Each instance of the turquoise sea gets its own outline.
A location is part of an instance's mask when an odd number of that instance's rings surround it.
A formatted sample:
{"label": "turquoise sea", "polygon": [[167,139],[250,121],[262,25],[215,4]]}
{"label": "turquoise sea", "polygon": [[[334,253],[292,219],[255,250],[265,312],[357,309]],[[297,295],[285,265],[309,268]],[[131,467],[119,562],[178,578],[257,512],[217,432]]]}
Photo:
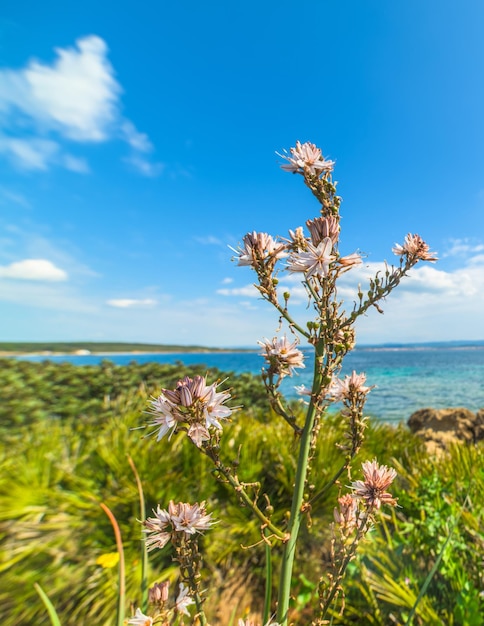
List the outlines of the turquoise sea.
{"label": "turquoise sea", "polygon": [[[454,407],[465,407],[474,411],[484,408],[484,344],[474,345],[441,344],[428,346],[368,347],[358,347],[346,357],[343,373],[366,372],[368,385],[377,385],[368,396],[366,411],[368,415],[386,421],[406,421],[414,411],[427,407],[439,408]],[[260,374],[264,359],[256,352],[235,352],[205,353],[127,354],[48,356],[49,360],[57,362],[65,361],[80,365],[95,364],[107,358],[120,366],[134,361],[141,363],[153,361],[163,363],[204,364],[227,372]],[[308,387],[311,383],[312,359],[308,357],[305,368],[298,375],[284,380],[282,390],[287,397],[297,397],[294,386],[304,384]],[[24,358],[40,361],[45,360],[46,356],[29,356]]]}

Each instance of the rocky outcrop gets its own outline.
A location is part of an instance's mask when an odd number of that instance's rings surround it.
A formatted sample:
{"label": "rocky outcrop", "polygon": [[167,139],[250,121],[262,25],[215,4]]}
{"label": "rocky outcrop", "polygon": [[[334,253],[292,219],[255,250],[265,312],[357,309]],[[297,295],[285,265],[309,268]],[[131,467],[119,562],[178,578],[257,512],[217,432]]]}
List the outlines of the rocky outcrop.
{"label": "rocky outcrop", "polygon": [[475,413],[465,408],[450,408],[442,409],[424,408],[413,413],[408,420],[409,429],[424,440],[429,453],[438,453],[448,448],[449,444],[464,442],[471,444],[484,439],[484,408]]}

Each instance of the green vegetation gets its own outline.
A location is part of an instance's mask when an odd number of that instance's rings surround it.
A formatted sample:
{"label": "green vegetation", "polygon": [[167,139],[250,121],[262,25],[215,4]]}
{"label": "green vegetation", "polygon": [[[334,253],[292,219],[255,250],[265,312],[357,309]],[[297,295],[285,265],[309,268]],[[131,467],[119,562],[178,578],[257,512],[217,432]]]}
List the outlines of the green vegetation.
{"label": "green vegetation", "polygon": [[[34,585],[39,585],[56,608],[63,626],[84,624],[113,625],[116,619],[117,597],[116,545],[112,527],[99,503],[107,505],[119,522],[124,545],[129,603],[138,604],[140,597],[141,559],[141,531],[138,495],[128,456],[132,458],[142,481],[148,512],[159,503],[165,508],[170,500],[191,502],[207,500],[207,510],[216,512],[219,523],[203,537],[205,586],[211,590],[207,615],[213,625],[228,626],[231,615],[242,616],[249,607],[255,611],[262,605],[264,551],[257,522],[249,518],[222,484],[214,481],[208,462],[183,437],[157,443],[154,438],[143,438],[149,431],[136,429],[144,424],[148,397],[187,374],[206,373],[208,369],[155,364],[117,366],[107,360],[98,366],[77,367],[69,364],[37,363],[0,359],[0,427],[2,436],[0,486],[0,622],[6,626],[48,624],[47,610]],[[398,469],[398,482],[392,491],[400,503],[366,539],[346,581],[346,608],[343,618],[335,615],[332,623],[367,625],[406,624],[421,589],[426,590],[411,623],[471,626],[484,624],[483,572],[484,548],[484,460],[482,447],[456,447],[442,459],[429,459],[420,443],[403,426],[395,428],[380,424],[369,427],[361,461],[375,456]],[[240,460],[239,472],[244,480],[263,475],[261,488],[279,508],[291,498],[293,436],[286,424],[268,411],[262,382],[250,375],[237,376],[209,370],[209,380],[230,378],[221,387],[231,386],[235,404],[244,406],[225,429],[222,441],[224,458]],[[331,545],[327,530],[338,488],[314,504],[311,517],[319,523],[305,529],[300,548],[304,552],[293,604],[293,623],[307,624],[305,609],[318,600],[316,591],[308,582],[328,557]],[[342,436],[341,417],[333,416],[326,420],[311,479],[316,485],[333,473],[340,457],[336,447]],[[150,555],[150,582],[176,576],[168,547]]]}
{"label": "green vegetation", "polygon": [[152,352],[150,353],[173,352],[200,352],[215,351],[222,352],[227,350],[219,348],[213,348],[198,346],[174,345],[147,344],[141,343],[105,342],[0,342],[0,353],[26,354],[33,353],[63,353],[61,354],[74,353],[80,350],[87,350],[94,353]]}

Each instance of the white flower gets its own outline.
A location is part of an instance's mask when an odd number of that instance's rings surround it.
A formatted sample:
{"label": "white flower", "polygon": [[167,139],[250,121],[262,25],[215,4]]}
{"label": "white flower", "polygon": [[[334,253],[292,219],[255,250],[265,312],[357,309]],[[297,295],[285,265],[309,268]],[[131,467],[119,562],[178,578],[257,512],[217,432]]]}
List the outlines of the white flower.
{"label": "white flower", "polygon": [[311,396],[312,392],[311,388],[307,387],[306,386],[302,384],[303,385],[295,386],[294,388],[297,394],[300,395],[304,395]]}
{"label": "white flower", "polygon": [[307,278],[314,275],[326,277],[329,271],[329,264],[336,258],[331,255],[332,247],[332,241],[329,237],[325,237],[316,247],[311,242],[307,242],[307,250],[291,254],[288,264],[286,269],[290,272],[304,272]]}
{"label": "white flower", "polygon": [[433,262],[438,260],[434,252],[430,252],[429,245],[425,243],[419,235],[408,233],[405,238],[404,245],[396,244],[392,250],[396,255],[401,256],[406,255],[413,259]]}
{"label": "white flower", "polygon": [[363,373],[357,374],[354,370],[350,376],[345,376],[344,380],[334,378],[328,391],[335,401],[339,401],[347,399],[350,399],[353,394],[362,394],[366,395],[374,387],[368,386],[364,386],[366,379],[366,375]]}
{"label": "white flower", "polygon": [[148,422],[148,426],[154,426],[158,428],[149,434],[157,433],[157,441],[160,441],[163,436],[171,431],[170,438],[176,427],[177,423],[176,414],[177,416],[176,407],[162,394],[157,398],[153,399],[150,403],[149,413],[155,416],[152,422]]}
{"label": "white flower", "polygon": [[274,261],[288,255],[285,251],[285,244],[277,241],[270,235],[266,233],[258,233],[254,231],[245,235],[243,239],[244,247],[234,251],[238,254],[238,266],[251,266],[255,268],[262,262],[270,258]]}
{"label": "white flower", "polygon": [[[173,506],[173,511],[171,514],[171,521],[176,531],[180,532],[184,532],[189,535],[209,529],[214,522],[211,518],[212,514],[206,514],[204,501],[200,505],[196,503],[193,505],[186,503],[179,503]],[[174,504],[171,501],[170,505]]]}
{"label": "white flower", "polygon": [[144,527],[143,532],[147,533],[146,544],[147,550],[150,551],[156,548],[162,549],[170,540],[171,536],[171,513],[163,509],[162,510],[158,504],[156,511],[153,510],[155,517],[147,518],[144,522]]}
{"label": "white flower", "polygon": [[232,414],[233,410],[223,404],[232,397],[228,392],[216,392],[217,384],[214,384],[209,387],[203,399],[204,401],[204,414],[206,422],[206,427],[214,426],[214,427],[222,431],[222,427],[218,420],[219,419],[227,419]]}
{"label": "white flower", "polygon": [[177,598],[175,607],[178,612],[190,617],[190,614],[186,608],[195,602],[189,595],[189,589],[183,584],[185,583],[180,583],[179,593]]}
{"label": "white flower", "polygon": [[281,338],[274,337],[271,342],[267,339],[263,342],[258,342],[265,350],[261,353],[269,364],[269,368],[271,372],[282,377],[288,375],[292,376],[295,368],[304,368],[304,354],[297,348],[298,342],[297,340],[291,343],[285,335]]}
{"label": "white flower", "polygon": [[136,612],[134,617],[128,620],[127,624],[133,626],[153,626],[153,618],[150,617],[143,614],[139,608],[137,608]]}
{"label": "white flower", "polygon": [[314,175],[318,175],[322,172],[331,172],[334,166],[334,162],[324,158],[320,149],[316,145],[309,142],[302,144],[298,140],[295,147],[290,148],[291,157],[287,154],[277,154],[289,162],[281,166],[282,169],[291,172],[304,174],[305,170]]}
{"label": "white flower", "polygon": [[201,448],[203,442],[210,440],[210,435],[207,429],[203,424],[198,422],[191,424],[187,432],[187,436],[193,441],[198,448]]}

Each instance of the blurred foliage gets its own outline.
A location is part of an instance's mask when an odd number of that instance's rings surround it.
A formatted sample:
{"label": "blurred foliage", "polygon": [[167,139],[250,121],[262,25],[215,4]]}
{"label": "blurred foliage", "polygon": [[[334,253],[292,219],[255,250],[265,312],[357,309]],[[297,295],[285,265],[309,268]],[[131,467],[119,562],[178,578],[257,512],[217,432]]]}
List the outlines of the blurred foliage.
{"label": "blurred foliage", "polygon": [[[222,615],[242,615],[250,608],[257,610],[263,589],[264,553],[257,522],[249,517],[226,486],[214,480],[209,463],[182,434],[158,443],[139,427],[144,425],[148,398],[187,374],[208,373],[209,382],[218,379],[233,391],[234,405],[244,405],[225,426],[221,444],[225,460],[238,460],[241,480],[261,482],[254,486],[254,496],[266,493],[275,509],[274,520],[283,525],[292,492],[296,443],[288,426],[269,412],[262,383],[251,374],[236,376],[211,369],[151,363],[117,366],[106,360],[99,367],[6,360],[0,360],[0,427],[2,435],[0,485],[0,622],[6,626],[47,624],[46,610],[33,585],[37,583],[45,590],[60,616],[63,626],[84,624],[111,625],[115,623],[117,588],[116,548],[111,525],[98,503],[103,502],[113,511],[121,527],[127,566],[127,598],[135,605],[139,602],[141,529],[137,489],[127,456],[133,458],[142,481],[148,512],[158,504],[165,508],[170,500],[191,502],[207,500],[207,507],[219,521],[203,538],[205,585],[211,595],[206,611],[213,624],[229,624]],[[443,459],[429,459],[421,443],[404,428],[378,424],[371,426],[352,476],[359,479],[359,461],[375,458],[398,469],[398,481],[393,490],[401,506],[383,519],[363,543],[346,581],[346,609],[343,617],[334,615],[334,624],[404,625],[425,579],[443,549],[441,563],[418,607],[414,624],[483,625],[484,528],[483,523],[484,461],[481,448],[456,447]],[[338,486],[313,506],[299,546],[299,563],[294,585],[294,623],[308,624],[316,602],[313,583],[318,580],[330,552],[330,527]],[[310,477],[316,492],[342,463],[338,445],[344,438],[344,419],[333,414],[321,425],[321,438]],[[176,577],[168,547],[150,555],[150,581]],[[348,485],[351,477],[343,476],[340,487]]]}

